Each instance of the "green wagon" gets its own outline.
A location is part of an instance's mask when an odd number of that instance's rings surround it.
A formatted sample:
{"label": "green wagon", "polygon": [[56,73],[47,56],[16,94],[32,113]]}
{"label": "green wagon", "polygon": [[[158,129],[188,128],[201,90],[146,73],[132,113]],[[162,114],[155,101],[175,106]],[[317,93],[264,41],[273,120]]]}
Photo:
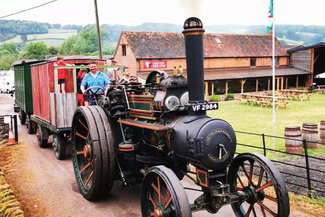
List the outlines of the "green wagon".
{"label": "green wagon", "polygon": [[25,124],[27,120],[28,133],[33,133],[33,127],[29,127],[32,123],[30,121],[30,117],[33,113],[33,103],[32,88],[31,73],[31,69],[30,65],[40,62],[42,62],[45,60],[19,60],[13,64],[14,69],[15,89],[15,104],[14,111],[19,112],[19,116],[21,123],[21,124]]}

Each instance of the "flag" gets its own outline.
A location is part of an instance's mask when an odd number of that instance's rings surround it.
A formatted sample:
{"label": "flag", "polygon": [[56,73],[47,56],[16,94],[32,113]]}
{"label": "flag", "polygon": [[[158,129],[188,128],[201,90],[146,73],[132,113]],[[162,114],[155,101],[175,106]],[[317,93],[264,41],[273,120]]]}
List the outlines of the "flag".
{"label": "flag", "polygon": [[267,27],[267,33],[269,33],[273,28],[273,0],[270,0],[270,4],[268,13],[269,23]]}

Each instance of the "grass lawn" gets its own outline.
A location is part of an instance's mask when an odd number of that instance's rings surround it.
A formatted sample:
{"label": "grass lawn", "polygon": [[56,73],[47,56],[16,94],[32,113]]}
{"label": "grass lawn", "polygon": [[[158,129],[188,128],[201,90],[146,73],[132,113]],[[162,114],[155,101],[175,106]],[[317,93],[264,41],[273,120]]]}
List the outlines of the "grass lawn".
{"label": "grass lawn", "polygon": [[[230,123],[236,131],[240,131],[268,135],[273,135],[272,112],[272,107],[262,108],[258,105],[253,106],[249,106],[244,103],[237,104],[239,103],[236,101],[219,102],[219,110],[209,111],[208,115],[214,118],[220,118]],[[276,126],[275,135],[282,137],[284,136],[284,128],[289,125],[298,125],[301,127],[303,123],[316,123],[319,125],[321,120],[325,120],[325,94],[311,94],[311,100],[297,101],[299,100],[289,100],[288,108],[280,107],[276,110]],[[245,144],[262,147],[263,144],[261,136],[248,135],[239,133],[237,133],[237,143]],[[285,150],[284,139],[275,139],[275,146],[276,150]],[[258,149],[244,147],[242,146],[237,146],[237,152],[257,151]],[[273,138],[266,137],[265,139],[267,148],[273,148]],[[310,151],[310,154],[321,154],[325,153],[325,146],[322,150]],[[260,149],[259,153],[262,153]]]}

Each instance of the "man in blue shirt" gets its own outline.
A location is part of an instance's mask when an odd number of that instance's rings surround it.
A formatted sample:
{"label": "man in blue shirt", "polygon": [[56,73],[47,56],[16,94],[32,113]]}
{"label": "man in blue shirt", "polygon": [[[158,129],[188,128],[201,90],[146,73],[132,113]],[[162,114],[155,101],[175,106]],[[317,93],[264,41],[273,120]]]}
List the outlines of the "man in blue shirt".
{"label": "man in blue shirt", "polygon": [[[81,90],[83,94],[87,88],[97,86],[102,87],[104,90],[104,94],[106,95],[108,90],[110,86],[110,82],[107,76],[103,73],[98,70],[96,62],[91,62],[89,65],[90,71],[83,79],[82,83],[80,87],[80,91]],[[97,94],[103,94],[103,90],[94,88],[92,91],[92,92],[96,92],[97,90]]]}

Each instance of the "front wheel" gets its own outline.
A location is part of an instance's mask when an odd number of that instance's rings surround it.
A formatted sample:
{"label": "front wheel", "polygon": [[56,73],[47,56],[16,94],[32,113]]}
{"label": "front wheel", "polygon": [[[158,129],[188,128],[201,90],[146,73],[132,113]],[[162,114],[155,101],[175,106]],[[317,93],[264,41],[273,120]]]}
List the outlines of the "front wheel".
{"label": "front wheel", "polygon": [[26,123],[26,114],[21,108],[19,114],[19,118],[22,126],[23,125]]}
{"label": "front wheel", "polygon": [[162,217],[180,217],[184,216],[188,217],[192,216],[187,196],[183,187],[179,180],[175,174],[172,170],[164,166],[155,166],[150,168],[145,176],[142,184],[141,195],[141,208],[142,216],[145,217],[155,216]]}
{"label": "front wheel", "polygon": [[239,203],[232,204],[232,207],[237,217],[262,216],[267,216],[288,217],[290,212],[289,198],[285,183],[280,173],[277,168],[269,159],[258,153],[245,153],[237,156],[232,162],[230,166],[228,175],[231,192],[243,193],[247,195],[246,201]]}
{"label": "front wheel", "polygon": [[46,135],[45,134],[45,130],[48,130],[46,129],[40,125],[38,124],[37,128],[36,133],[37,140],[40,147],[44,148],[48,146],[48,139]]}

